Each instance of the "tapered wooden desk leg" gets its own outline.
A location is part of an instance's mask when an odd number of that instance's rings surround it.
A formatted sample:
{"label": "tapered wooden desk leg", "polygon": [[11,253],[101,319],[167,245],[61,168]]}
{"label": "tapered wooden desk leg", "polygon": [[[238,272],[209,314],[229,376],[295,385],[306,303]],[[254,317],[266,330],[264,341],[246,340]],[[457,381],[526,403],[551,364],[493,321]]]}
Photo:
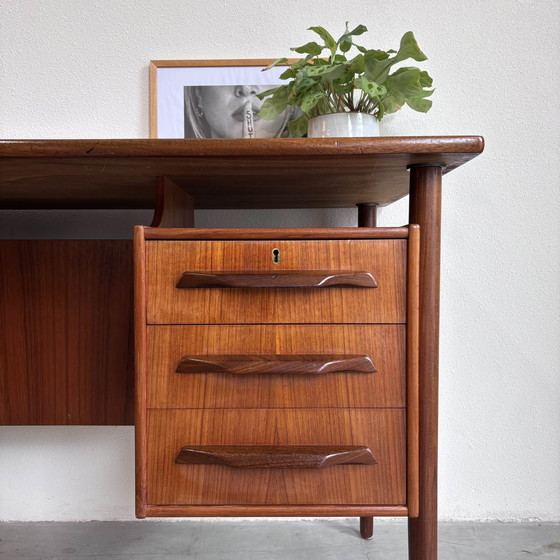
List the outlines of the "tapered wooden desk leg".
{"label": "tapered wooden desk leg", "polygon": [[373,537],[374,527],[374,517],[360,517],[360,533],[362,538],[368,540]]}
{"label": "tapered wooden desk leg", "polygon": [[409,560],[437,560],[437,448],[438,426],[438,381],[440,257],[441,203],[441,184],[442,170],[439,165],[412,167],[410,171],[410,210],[409,223],[420,225],[420,319],[419,364],[420,389],[419,396],[419,518],[409,518]]}

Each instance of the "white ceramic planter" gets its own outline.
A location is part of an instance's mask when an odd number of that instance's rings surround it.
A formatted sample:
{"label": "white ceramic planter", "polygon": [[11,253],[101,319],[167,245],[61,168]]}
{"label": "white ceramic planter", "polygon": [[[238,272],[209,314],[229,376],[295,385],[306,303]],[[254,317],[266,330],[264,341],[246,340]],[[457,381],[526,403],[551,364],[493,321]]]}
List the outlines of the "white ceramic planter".
{"label": "white ceramic planter", "polygon": [[379,136],[379,121],[372,115],[361,113],[333,113],[322,115],[309,119],[308,126],[308,137],[364,137]]}

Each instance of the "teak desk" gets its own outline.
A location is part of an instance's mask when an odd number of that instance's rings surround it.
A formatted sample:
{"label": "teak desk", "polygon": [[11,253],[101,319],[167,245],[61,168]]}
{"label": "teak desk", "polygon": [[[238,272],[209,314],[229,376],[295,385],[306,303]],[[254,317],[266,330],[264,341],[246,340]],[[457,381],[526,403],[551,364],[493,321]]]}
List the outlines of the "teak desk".
{"label": "teak desk", "polygon": [[[0,241],[0,420],[4,425],[127,424],[135,417],[137,448],[137,515],[270,515],[360,515],[362,537],[371,538],[374,515],[409,516],[409,551],[412,560],[434,560],[437,556],[437,429],[441,176],[483,152],[481,137],[395,137],[390,138],[231,140],[0,140],[0,209],[154,208],[152,227],[136,227],[134,250],[130,241]],[[193,208],[279,208],[346,207],[358,205],[358,228],[223,230],[194,228]],[[409,227],[375,228],[375,209],[410,194]],[[136,397],[133,390],[133,329],[136,337]]]}

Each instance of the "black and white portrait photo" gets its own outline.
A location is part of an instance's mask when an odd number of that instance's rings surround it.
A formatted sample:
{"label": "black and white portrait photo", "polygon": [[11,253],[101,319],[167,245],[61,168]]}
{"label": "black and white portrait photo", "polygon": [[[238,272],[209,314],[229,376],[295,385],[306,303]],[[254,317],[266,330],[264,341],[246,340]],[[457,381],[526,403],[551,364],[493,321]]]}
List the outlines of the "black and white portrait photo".
{"label": "black and white portrait photo", "polygon": [[276,138],[288,136],[287,124],[293,116],[293,107],[288,107],[276,120],[265,120],[259,117],[259,111],[264,101],[259,99],[256,95],[274,87],[274,83],[267,85],[232,85],[184,86],[184,138]]}
{"label": "black and white portrait photo", "polygon": [[274,66],[264,71],[273,60],[249,59],[236,60],[152,61],[150,67],[150,136],[156,138],[196,139],[215,138],[281,138],[289,136],[288,123],[301,115],[299,109],[291,106],[276,119],[271,121],[260,118],[259,112],[264,102],[256,96],[283,83],[279,76],[286,70],[282,65]]}

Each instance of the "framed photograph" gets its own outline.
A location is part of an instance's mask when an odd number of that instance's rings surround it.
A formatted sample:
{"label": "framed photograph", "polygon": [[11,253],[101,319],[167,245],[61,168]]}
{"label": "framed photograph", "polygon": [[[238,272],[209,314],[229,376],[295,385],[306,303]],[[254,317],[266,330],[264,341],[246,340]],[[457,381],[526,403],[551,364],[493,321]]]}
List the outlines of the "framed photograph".
{"label": "framed photograph", "polygon": [[256,95],[282,83],[279,77],[286,67],[280,65],[265,72],[261,71],[273,61],[261,59],[244,59],[240,60],[194,60],[150,61],[150,138],[268,138],[289,136],[287,125],[290,120],[298,116],[291,106],[275,120],[269,121],[260,118],[258,114],[263,102]]}

